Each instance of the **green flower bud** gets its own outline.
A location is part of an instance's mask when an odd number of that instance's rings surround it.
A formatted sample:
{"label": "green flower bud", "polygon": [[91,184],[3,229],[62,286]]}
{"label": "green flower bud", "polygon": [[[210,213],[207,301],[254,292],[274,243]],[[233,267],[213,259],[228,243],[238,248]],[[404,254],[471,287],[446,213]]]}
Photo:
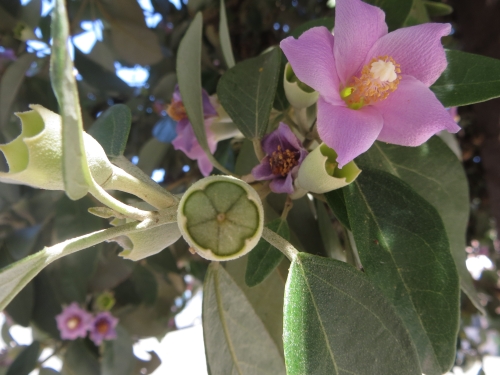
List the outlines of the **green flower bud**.
{"label": "green flower bud", "polygon": [[[59,115],[39,105],[29,105],[34,110],[15,114],[21,119],[22,133],[10,143],[0,145],[0,149],[3,153],[9,167],[9,172],[0,172],[0,181],[5,183],[22,184],[49,190],[64,190],[64,185],[62,171],[62,121]],[[100,144],[88,134],[84,133],[84,141],[88,164],[94,180],[101,186],[112,174],[113,168]]]}
{"label": "green flower bud", "polygon": [[298,177],[295,183],[302,188],[311,192],[319,194],[341,188],[353,182],[361,172],[361,171],[352,160],[341,169],[338,168],[337,155],[335,151],[327,146],[323,143],[309,154],[302,163],[298,172]]}
{"label": "green flower bud", "polygon": [[291,105],[296,108],[305,108],[310,106],[314,104],[318,99],[319,93],[314,90],[310,87],[299,80],[296,76],[290,64],[288,62],[285,67],[284,76],[284,88],[286,96]]}
{"label": "green flower bud", "polygon": [[179,228],[184,238],[193,249],[201,256],[210,260],[231,260],[242,256],[249,252],[258,242],[262,234],[264,213],[261,201],[256,191],[246,183],[238,179],[227,176],[211,176],[198,181],[189,188],[183,196],[179,204],[178,215],[178,222]]}
{"label": "green flower bud", "polygon": [[99,311],[108,311],[112,309],[116,302],[116,300],[114,297],[113,293],[112,293],[108,291],[101,293],[96,299],[94,303],[94,307]]}

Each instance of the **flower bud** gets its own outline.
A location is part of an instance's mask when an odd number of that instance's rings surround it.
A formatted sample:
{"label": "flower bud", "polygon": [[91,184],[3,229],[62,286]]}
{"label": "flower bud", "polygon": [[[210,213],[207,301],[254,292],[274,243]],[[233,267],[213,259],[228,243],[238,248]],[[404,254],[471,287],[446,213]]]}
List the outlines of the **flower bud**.
{"label": "flower bud", "polygon": [[198,181],[189,188],[183,196],[179,204],[178,215],[178,222],[179,228],[184,238],[193,249],[201,256],[210,260],[231,260],[243,256],[256,246],[261,236],[263,228],[263,220],[264,216],[262,203],[256,191],[246,183],[238,179],[227,176],[211,176]]}
{"label": "flower bud", "polygon": [[337,155],[335,151],[324,144],[323,143],[308,155],[303,162],[298,172],[298,177],[296,181],[297,185],[304,189],[314,193],[323,193],[341,188],[353,182],[361,172],[361,171],[352,160],[341,169],[338,168]]}
{"label": "flower bud", "polygon": [[[5,183],[22,184],[49,190],[64,190],[64,185],[62,167],[62,121],[59,115],[39,105],[29,105],[34,110],[15,114],[21,119],[22,133],[10,143],[0,145],[0,149],[4,155],[9,167],[9,172],[0,172],[0,181]],[[100,144],[84,131],[83,136],[88,165],[94,180],[101,186],[113,173],[112,166]]]}
{"label": "flower bud", "polygon": [[287,98],[291,105],[296,108],[305,108],[310,106],[314,104],[318,99],[319,93],[310,87],[299,80],[296,76],[290,64],[287,62],[284,72],[284,90]]}

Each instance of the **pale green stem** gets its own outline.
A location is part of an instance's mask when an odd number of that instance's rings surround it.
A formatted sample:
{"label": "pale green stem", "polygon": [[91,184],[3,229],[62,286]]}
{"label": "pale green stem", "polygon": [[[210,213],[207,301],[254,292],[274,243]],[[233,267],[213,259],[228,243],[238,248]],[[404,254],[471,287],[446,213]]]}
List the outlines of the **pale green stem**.
{"label": "pale green stem", "polygon": [[307,108],[299,108],[301,109],[296,108],[295,111],[295,115],[296,121],[301,131],[304,135],[308,133],[309,132],[309,128],[307,114]]}
{"label": "pale green stem", "polygon": [[125,216],[136,220],[141,221],[152,218],[154,218],[157,214],[156,212],[140,210],[140,209],[127,205],[113,197],[95,182],[92,177],[92,184],[89,188],[89,193],[102,203],[115,211]]}
{"label": "pale green stem", "polygon": [[253,139],[253,144],[255,153],[259,161],[260,161],[265,158],[265,154],[262,148],[261,141],[258,139]]}
{"label": "pale green stem", "polygon": [[145,182],[131,175],[120,168],[113,165],[113,173],[110,179],[100,186],[106,190],[119,190],[136,196],[158,209],[162,209],[167,208],[177,203],[178,199],[156,184],[153,185]]}
{"label": "pale green stem", "polygon": [[354,259],[355,265],[355,266],[361,270],[362,269],[363,269],[357,248],[354,237],[351,231],[347,229],[346,230],[347,234],[351,252],[352,255]]}
{"label": "pale green stem", "polygon": [[264,227],[262,235],[262,238],[270,244],[275,247],[279,250],[291,261],[293,261],[299,252],[293,245],[283,238],[268,228]]}

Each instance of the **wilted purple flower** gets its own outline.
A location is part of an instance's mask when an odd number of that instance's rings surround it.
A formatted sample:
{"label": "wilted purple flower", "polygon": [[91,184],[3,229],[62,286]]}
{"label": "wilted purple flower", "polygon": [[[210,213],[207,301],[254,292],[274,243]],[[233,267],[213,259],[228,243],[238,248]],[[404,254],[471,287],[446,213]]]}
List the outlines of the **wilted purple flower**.
{"label": "wilted purple flower", "polygon": [[451,25],[431,23],[404,28],[388,33],[384,11],[359,0],[336,0],[335,37],[325,27],[315,27],[305,32],[297,39],[288,36],[280,45],[298,78],[306,84],[319,92],[317,129],[323,142],[338,153],[337,163],[342,167],[359,155],[369,149],[375,140],[406,146],[419,146],[441,130],[456,133],[460,128],[451,118],[429,87],[435,82],[447,66],[446,56],[440,39],[451,32]]}
{"label": "wilted purple flower", "polygon": [[92,315],[85,310],[79,307],[78,303],[74,302],[67,306],[66,306],[60,314],[56,316],[57,326],[60,332],[61,338],[65,340],[74,340],[79,337],[85,337],[92,321]]}
{"label": "wilted purple flower", "polygon": [[118,318],[112,316],[110,312],[106,311],[105,312],[101,312],[96,315],[91,325],[90,332],[90,339],[97,345],[101,344],[103,340],[109,340],[116,339],[117,335],[115,327],[118,323]]}
{"label": "wilted purple flower", "polygon": [[263,138],[262,143],[262,147],[266,155],[257,166],[253,168],[252,175],[258,180],[271,180],[270,189],[276,193],[282,193],[293,194],[295,190],[294,183],[300,165],[307,155],[307,151],[302,146],[298,139],[286,124],[280,123],[278,128]]}
{"label": "wilted purple flower", "polygon": [[[204,176],[208,176],[212,170],[213,167],[207,156],[197,140],[192,126],[189,120],[177,85],[174,91],[172,101],[167,110],[168,115],[177,122],[176,131],[178,136],[171,142],[176,150],[182,150],[190,159],[197,160],[199,169]],[[210,130],[210,126],[217,115],[217,112],[211,102],[207,92],[204,89],[202,92],[204,119],[205,117],[205,130],[210,151],[212,154],[216,151],[217,142],[214,135]]]}

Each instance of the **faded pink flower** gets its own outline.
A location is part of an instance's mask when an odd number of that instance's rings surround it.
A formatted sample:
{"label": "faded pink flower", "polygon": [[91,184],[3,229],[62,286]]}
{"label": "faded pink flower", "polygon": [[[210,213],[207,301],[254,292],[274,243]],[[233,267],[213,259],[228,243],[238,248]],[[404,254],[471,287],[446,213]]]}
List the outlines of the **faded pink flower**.
{"label": "faded pink flower", "polygon": [[80,337],[84,338],[86,335],[92,321],[92,315],[85,310],[79,307],[78,303],[74,302],[67,306],[66,306],[60,314],[56,316],[57,326],[60,332],[61,338],[65,340],[74,340]]}
{"label": "faded pink flower", "polygon": [[[197,160],[198,166],[201,172],[204,176],[208,176],[213,168],[211,163],[201,146],[197,140],[192,126],[187,115],[180,93],[178,86],[176,86],[171,103],[168,107],[167,112],[172,119],[177,122],[176,131],[178,136],[171,142],[176,150],[182,150],[191,160]],[[205,121],[205,128],[208,145],[211,153],[215,152],[217,145],[217,141],[214,135],[210,130],[210,126],[217,115],[217,112],[211,103],[207,93],[204,89],[202,93],[203,101],[203,109]]]}
{"label": "faded pink flower", "polygon": [[257,166],[253,168],[252,175],[258,180],[271,180],[270,185],[271,192],[293,194],[295,190],[294,182],[301,164],[307,155],[307,151],[303,148],[299,140],[286,124],[280,123],[278,128],[266,136],[262,140],[262,147],[266,155]]}
{"label": "faded pink flower", "polygon": [[369,149],[375,140],[406,146],[419,146],[441,130],[447,130],[454,133],[460,129],[429,88],[438,78],[447,66],[446,56],[440,40],[451,32],[450,24],[430,23],[401,29],[388,33],[384,11],[359,0],[336,0],[335,37],[325,27],[316,27],[305,32],[297,39],[290,37],[282,41],[280,45],[299,79],[319,92],[317,128],[321,139],[338,153],[337,161],[340,168]]}
{"label": "faded pink flower", "polygon": [[109,340],[116,339],[117,335],[116,330],[116,326],[118,323],[118,318],[114,317],[110,312],[106,311],[105,312],[101,312],[96,315],[91,325],[89,338],[97,345],[100,345],[103,340]]}

